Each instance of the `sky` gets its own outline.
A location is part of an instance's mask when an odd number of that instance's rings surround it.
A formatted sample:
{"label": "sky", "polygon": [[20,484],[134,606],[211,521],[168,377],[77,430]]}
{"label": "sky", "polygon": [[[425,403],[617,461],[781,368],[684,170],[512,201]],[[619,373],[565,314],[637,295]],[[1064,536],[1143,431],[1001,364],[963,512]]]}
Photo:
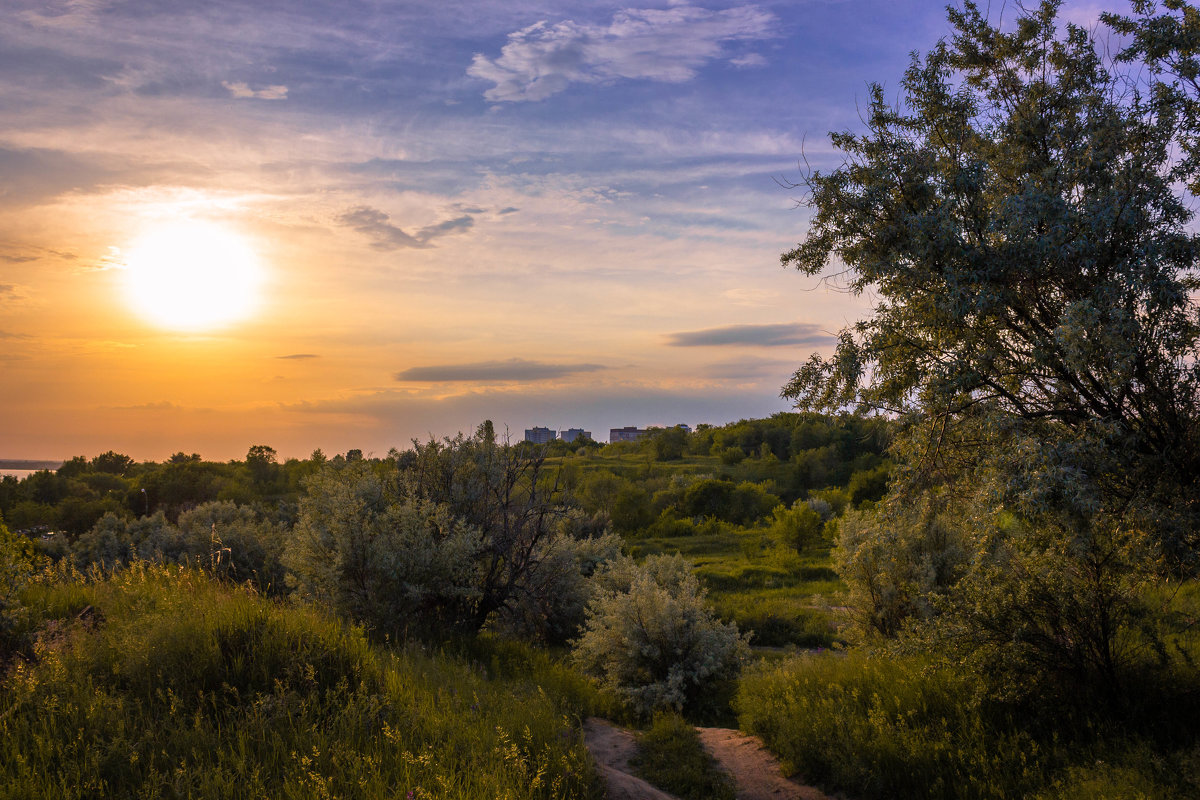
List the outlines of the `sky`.
{"label": "sky", "polygon": [[[871,301],[781,267],[778,256],[804,238],[808,217],[799,183],[807,170],[837,167],[828,132],[861,129],[860,109],[874,80],[894,94],[912,51],[926,51],[949,32],[943,3],[887,0],[786,0],[781,2],[360,0],[303,3],[266,0],[7,0],[0,7],[0,458],[66,458],[114,450],[157,462],[180,450],[212,460],[243,459],[250,445],[269,444],[284,458],[359,449],[378,456],[412,441],[469,431],[486,418],[519,439],[527,427],[585,428],[603,442],[611,427],[729,422],[788,410],[779,388],[812,352],[828,353],[838,331],[870,312]],[[1101,4],[1066,3],[1066,18],[1093,26]],[[156,269],[175,282],[159,289]]]}

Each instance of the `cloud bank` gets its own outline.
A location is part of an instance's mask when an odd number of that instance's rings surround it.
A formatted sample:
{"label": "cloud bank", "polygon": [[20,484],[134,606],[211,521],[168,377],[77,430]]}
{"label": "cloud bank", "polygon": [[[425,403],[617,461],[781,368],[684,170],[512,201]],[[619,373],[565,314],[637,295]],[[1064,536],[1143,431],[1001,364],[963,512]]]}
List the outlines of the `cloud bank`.
{"label": "cloud bank", "polygon": [[768,347],[802,345],[821,345],[834,342],[835,337],[822,331],[819,326],[807,323],[786,323],[782,324],[742,324],[669,334],[666,343],[671,346],[685,347],[706,346],[755,346]]}
{"label": "cloud bank", "polygon": [[716,11],[684,5],[667,9],[629,9],[619,12],[608,25],[583,24],[570,20],[554,23],[542,21],[511,34],[499,57],[492,59],[477,53],[467,75],[494,83],[483,95],[493,102],[539,101],[564,90],[573,83],[608,83],[625,78],[677,83],[692,79],[700,68],[711,61],[726,57],[741,67],[763,63],[750,54],[730,56],[725,52],[725,43],[766,39],[771,35],[775,16],[752,5]]}
{"label": "cloud bank", "polygon": [[507,360],[486,361],[462,364],[438,365],[415,367],[394,374],[395,380],[405,382],[528,382],[559,378],[578,373],[591,372],[607,369],[604,365],[586,363],[566,364],[547,363],[515,358]]}

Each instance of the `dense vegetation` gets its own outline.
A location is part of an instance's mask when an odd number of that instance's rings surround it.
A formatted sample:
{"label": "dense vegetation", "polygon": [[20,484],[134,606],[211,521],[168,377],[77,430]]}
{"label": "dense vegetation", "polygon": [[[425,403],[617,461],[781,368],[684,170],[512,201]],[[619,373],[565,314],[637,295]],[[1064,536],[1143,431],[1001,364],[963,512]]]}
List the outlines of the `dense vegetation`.
{"label": "dense vegetation", "polygon": [[[859,418],[787,414],[698,432],[660,431],[639,443],[554,449],[499,442],[486,422],[472,435],[425,443],[375,459],[352,454],[276,464],[268,448],[254,447],[246,461],[214,465],[192,457],[139,465],[113,452],[5,484],[5,508],[27,526],[0,541],[7,593],[0,597],[0,654],[8,665],[3,691],[5,741],[16,742],[0,761],[16,795],[45,793],[53,783],[73,797],[96,793],[215,796],[236,787],[248,797],[278,792],[301,797],[411,785],[416,796],[525,796],[513,788],[530,779],[548,796],[588,796],[596,782],[579,749],[578,718],[589,713],[647,722],[656,709],[684,710],[694,719],[727,719],[737,673],[747,657],[746,639],[759,634],[770,644],[833,642],[837,634],[828,610],[814,595],[841,586],[829,569],[825,522],[879,495],[844,485],[852,475],[885,469],[886,424]],[[78,502],[103,504],[106,512],[82,533],[55,527]],[[623,509],[647,524],[614,534],[606,502],[624,493]],[[143,488],[163,485],[172,474],[171,503]],[[804,491],[815,477],[844,483]],[[73,725],[83,733],[59,742],[61,731]],[[210,475],[224,476],[215,495]],[[519,707],[532,715],[516,725]]]}
{"label": "dense vegetation", "polygon": [[269,446],[251,447],[244,461],[214,464],[180,453],[157,465],[111,452],[0,484],[0,532],[1,788],[13,795],[64,794],[317,796],[405,791],[417,796],[589,796],[596,788],[578,741],[577,716],[598,711],[652,724],[642,766],[673,786],[720,793],[684,724],[730,714],[810,779],[860,798],[1164,798],[1200,795],[1200,540],[1200,322],[1192,193],[1200,187],[1200,12],[1179,0],[1135,4],[1135,17],[1104,16],[1129,46],[1107,63],[1088,30],[1057,24],[1058,3],[1046,1],[999,29],[971,1],[949,12],[954,35],[911,63],[895,106],[874,86],[863,133],[834,135],[846,163],[806,179],[815,216],[808,237],[782,260],[814,276],[836,263],[846,288],[879,298],[871,316],[842,334],[832,357],[813,356],[783,391],[805,411],[716,427],[659,429],[638,443],[525,445],[498,441],[492,427],[368,459],[358,452],[279,463]]}
{"label": "dense vegetation", "polygon": [[885,412],[897,424],[889,493],[878,505],[848,514],[840,524],[835,566],[848,585],[856,655],[838,661],[811,657],[763,669],[743,679],[738,702],[742,722],[805,772],[864,797],[1180,797],[1200,793],[1195,765],[1200,754],[1194,601],[1200,530],[1200,320],[1195,299],[1200,248],[1190,193],[1200,187],[1197,47],[1200,13],[1182,0],[1170,0],[1161,8],[1135,1],[1133,19],[1105,14],[1104,23],[1130,37],[1114,63],[1090,30],[1058,23],[1059,2],[1043,2],[999,26],[970,1],[950,10],[952,36],[911,61],[894,104],[874,85],[863,132],[833,135],[845,163],[805,180],[815,215],[807,237],[782,260],[813,276],[834,268],[846,289],[875,297],[872,314],[842,334],[832,357],[812,356],[783,391],[802,408]]}

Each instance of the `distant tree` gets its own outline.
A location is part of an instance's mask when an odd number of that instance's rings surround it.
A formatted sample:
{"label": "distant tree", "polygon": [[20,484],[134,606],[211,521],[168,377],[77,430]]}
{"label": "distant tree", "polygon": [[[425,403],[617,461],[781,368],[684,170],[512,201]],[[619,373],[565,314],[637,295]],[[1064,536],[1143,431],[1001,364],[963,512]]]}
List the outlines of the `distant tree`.
{"label": "distant tree", "polygon": [[677,426],[656,431],[649,437],[651,447],[657,460],[662,462],[682,459],[688,440],[688,434],[681,428]]}
{"label": "distant tree", "polygon": [[130,457],[110,450],[95,457],[91,462],[91,466],[94,471],[110,473],[120,475],[125,475],[133,465],[135,461]]}
{"label": "distant tree", "polygon": [[246,458],[246,464],[249,469],[253,481],[258,484],[263,484],[272,482],[278,473],[277,454],[274,448],[263,445],[255,445],[250,447]]}
{"label": "distant tree", "polygon": [[85,456],[77,456],[65,462],[56,470],[56,474],[60,477],[67,478],[76,478],[82,475],[86,472],[90,471],[91,467],[88,460]]}

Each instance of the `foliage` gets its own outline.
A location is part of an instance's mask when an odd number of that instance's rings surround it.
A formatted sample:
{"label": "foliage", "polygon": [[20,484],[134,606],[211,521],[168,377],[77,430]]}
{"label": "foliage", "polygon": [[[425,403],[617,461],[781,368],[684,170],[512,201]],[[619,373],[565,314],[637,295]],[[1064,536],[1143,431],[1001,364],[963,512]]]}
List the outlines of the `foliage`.
{"label": "foliage", "polygon": [[[978,692],[971,675],[958,669],[934,668],[926,658],[858,650],[845,654],[802,655],[782,662],[762,664],[744,673],[735,702],[741,728],[762,737],[770,749],[807,781],[866,800],[900,797],[969,800],[973,798],[1058,797],[1166,798],[1195,796],[1200,789],[1200,770],[1196,767],[1195,672],[1156,698],[1139,717],[1115,723],[1091,709],[970,702]],[[1147,686],[1147,699],[1164,688]]]}
{"label": "foliage", "polygon": [[797,550],[803,550],[821,542],[824,524],[821,514],[810,505],[802,501],[797,501],[790,509],[781,504],[774,508],[773,515],[772,533],[781,541]]}
{"label": "foliage", "polygon": [[24,621],[26,613],[21,597],[21,592],[34,570],[34,558],[32,544],[26,537],[12,533],[0,520],[0,665],[4,665],[17,643],[17,632]]}
{"label": "foliage", "polygon": [[[95,583],[62,583],[30,587],[28,602],[45,620],[35,660],[17,666],[0,685],[0,798],[42,797],[251,798],[410,797],[415,798],[596,798],[599,792],[585,748],[569,717],[584,709],[559,705],[538,688],[540,669],[503,679],[487,679],[475,665],[451,656],[426,654],[413,649],[389,652],[369,645],[362,632],[315,609],[289,607],[214,582],[195,570],[136,567]],[[84,606],[92,609],[82,622],[74,619]]]}
{"label": "foliage", "polygon": [[[1045,0],[1004,30],[992,25],[973,1],[949,12],[954,35],[911,63],[895,106],[873,85],[865,133],[832,136],[846,158],[841,168],[806,179],[815,215],[807,238],[782,260],[813,276],[837,260],[847,289],[879,296],[873,315],[842,334],[832,359],[814,356],[783,390],[804,409],[881,409],[901,417],[905,430],[893,443],[895,496],[871,516],[850,516],[841,522],[839,564],[864,628],[892,636],[918,620],[919,641],[981,675],[994,697],[1084,694],[1116,708],[1133,700],[1133,681],[1152,650],[1169,661],[1142,597],[1158,579],[1189,574],[1200,565],[1200,316],[1192,299],[1200,250],[1188,198],[1177,187],[1196,175],[1189,143],[1197,122],[1185,95],[1161,83],[1139,84],[1138,68],[1104,63],[1090,34],[1076,25],[1056,30],[1057,2]],[[1127,57],[1161,58],[1160,28],[1141,26]],[[870,489],[869,473],[852,487],[856,504]],[[1174,28],[1167,49],[1182,42]]]}
{"label": "foliage", "polygon": [[875,512],[848,512],[839,523],[835,561],[839,574],[851,589],[847,598],[858,632],[868,635],[896,636],[910,618],[927,619],[933,615],[935,601],[962,575],[970,555],[962,528],[946,514],[938,514],[927,508],[916,510],[895,502]]}
{"label": "foliage", "polygon": [[427,501],[443,508],[475,531],[475,543],[470,563],[475,572],[469,613],[460,620],[477,631],[495,614],[510,606],[522,592],[530,591],[542,564],[540,557],[564,531],[561,522],[567,513],[557,476],[545,471],[545,454],[497,440],[490,420],[483,422],[474,435],[421,443],[415,441],[411,465],[405,471],[405,491],[414,499]]}
{"label": "foliage", "polygon": [[694,727],[676,713],[659,712],[654,715],[651,727],[638,736],[638,753],[632,762],[638,774],[650,783],[684,800],[735,800],[735,788],[729,776],[725,774],[704,748]]}
{"label": "foliage", "polygon": [[[589,536],[580,531],[567,530],[563,534],[542,542],[538,556],[539,567],[501,613],[499,623],[507,630],[531,640],[560,646],[577,635],[584,622],[586,609],[596,590],[592,577],[597,570],[621,554],[621,538],[608,530]],[[580,512],[564,521],[569,525],[583,517]]]}
{"label": "foliage", "polygon": [[651,556],[640,566],[627,556],[613,561],[595,576],[601,589],[589,605],[584,631],[573,645],[573,658],[585,671],[600,678],[604,687],[623,697],[638,714],[647,715],[658,708],[711,713],[715,686],[735,676],[747,651],[747,638],[738,634],[736,625],[720,623],[704,603],[704,593],[686,561],[678,556]]}
{"label": "foliage", "polygon": [[299,597],[330,607],[381,632],[404,633],[410,625],[435,630],[439,623],[459,624],[471,614],[471,605],[479,594],[476,557],[479,532],[455,517],[446,506],[408,496],[401,489],[396,471],[381,474],[367,462],[358,460],[330,466],[307,481],[307,495],[301,502],[299,520],[289,536],[284,558],[291,584]]}

